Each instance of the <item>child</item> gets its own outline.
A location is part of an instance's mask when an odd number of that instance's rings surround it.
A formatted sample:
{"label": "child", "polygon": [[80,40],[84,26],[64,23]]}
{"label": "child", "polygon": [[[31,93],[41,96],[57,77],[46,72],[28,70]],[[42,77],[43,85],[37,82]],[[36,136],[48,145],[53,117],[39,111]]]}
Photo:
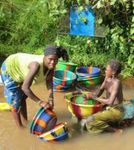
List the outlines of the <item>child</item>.
{"label": "child", "polygon": [[[120,81],[118,78],[118,76],[121,71],[121,65],[118,61],[114,60],[111,60],[107,65],[105,73],[105,79],[100,88],[97,94],[89,94],[88,93],[87,98],[91,98],[96,100],[106,105],[105,109],[102,111],[92,115],[93,116],[90,116],[86,119],[81,120],[81,125],[82,127],[86,126],[86,127],[89,132],[96,133],[100,133],[105,131],[109,131],[114,132],[119,130],[115,128],[110,125],[113,124],[120,122],[123,118],[123,112],[122,103],[123,99],[122,86]],[[105,90],[106,92],[106,98],[100,98],[100,97]]]}

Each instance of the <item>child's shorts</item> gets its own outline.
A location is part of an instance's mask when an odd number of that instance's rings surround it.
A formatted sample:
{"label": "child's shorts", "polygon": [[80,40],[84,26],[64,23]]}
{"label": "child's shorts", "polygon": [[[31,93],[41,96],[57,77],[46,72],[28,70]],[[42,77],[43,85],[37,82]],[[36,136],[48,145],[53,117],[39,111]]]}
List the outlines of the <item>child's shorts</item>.
{"label": "child's shorts", "polygon": [[21,99],[22,101],[25,95],[23,91],[21,89],[19,84],[11,78],[11,76],[7,73],[6,68],[6,66],[4,62],[1,67],[1,73],[2,73],[1,75],[2,81],[4,85],[4,95],[6,99],[7,102],[11,105],[12,111],[18,112],[20,110],[21,106]]}

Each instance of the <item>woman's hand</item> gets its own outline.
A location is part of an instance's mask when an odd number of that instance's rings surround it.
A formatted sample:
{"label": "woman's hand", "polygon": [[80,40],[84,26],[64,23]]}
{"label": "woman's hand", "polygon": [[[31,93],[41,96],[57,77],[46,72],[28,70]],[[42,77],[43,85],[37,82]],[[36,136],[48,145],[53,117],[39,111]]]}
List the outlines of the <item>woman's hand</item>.
{"label": "woman's hand", "polygon": [[54,107],[54,99],[50,97],[48,98],[48,102],[52,110]]}
{"label": "woman's hand", "polygon": [[47,102],[41,100],[37,103],[39,103],[39,106],[44,107],[44,109],[52,109],[51,105]]}

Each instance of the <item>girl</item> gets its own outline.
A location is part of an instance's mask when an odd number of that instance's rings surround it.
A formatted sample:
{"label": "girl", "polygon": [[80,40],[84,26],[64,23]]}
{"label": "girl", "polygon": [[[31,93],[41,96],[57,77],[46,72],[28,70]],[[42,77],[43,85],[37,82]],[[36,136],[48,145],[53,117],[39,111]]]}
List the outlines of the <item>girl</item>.
{"label": "girl", "polygon": [[[28,97],[38,104],[46,109],[49,108],[53,109],[54,103],[53,104],[52,89],[52,79],[54,74],[54,70],[59,58],[61,57],[65,60],[67,61],[68,59],[67,51],[62,47],[52,46],[48,46],[45,50],[43,55],[37,55],[22,53],[17,53],[9,56],[3,63],[1,69],[1,75],[4,86],[4,93],[6,100],[11,106],[11,111],[16,123],[18,127],[23,127],[23,126],[20,115],[21,114],[24,120],[27,120],[27,116],[26,101],[27,97]],[[31,89],[32,84],[42,82],[45,80],[46,87],[48,88],[51,99],[48,103],[42,100],[36,95],[35,95]]]}

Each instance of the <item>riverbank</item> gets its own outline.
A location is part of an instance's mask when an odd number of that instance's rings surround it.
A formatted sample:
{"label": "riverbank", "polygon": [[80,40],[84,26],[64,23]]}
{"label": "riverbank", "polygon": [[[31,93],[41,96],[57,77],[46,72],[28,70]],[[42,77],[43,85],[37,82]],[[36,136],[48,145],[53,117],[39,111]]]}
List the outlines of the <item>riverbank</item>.
{"label": "riverbank", "polygon": [[134,88],[134,75],[133,77],[129,77],[125,79],[122,80],[122,83],[125,87]]}

